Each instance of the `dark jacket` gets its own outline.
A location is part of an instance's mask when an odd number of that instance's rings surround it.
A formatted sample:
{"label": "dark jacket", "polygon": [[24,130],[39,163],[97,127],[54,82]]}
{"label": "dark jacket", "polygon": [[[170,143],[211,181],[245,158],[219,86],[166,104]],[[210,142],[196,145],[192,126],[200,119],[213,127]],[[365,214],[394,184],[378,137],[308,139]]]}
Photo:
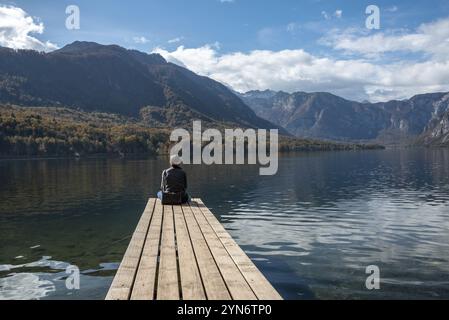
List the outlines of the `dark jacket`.
{"label": "dark jacket", "polygon": [[182,168],[178,166],[173,166],[163,172],[162,177],[161,188],[163,192],[182,193],[186,194],[187,186],[187,178],[186,174]]}

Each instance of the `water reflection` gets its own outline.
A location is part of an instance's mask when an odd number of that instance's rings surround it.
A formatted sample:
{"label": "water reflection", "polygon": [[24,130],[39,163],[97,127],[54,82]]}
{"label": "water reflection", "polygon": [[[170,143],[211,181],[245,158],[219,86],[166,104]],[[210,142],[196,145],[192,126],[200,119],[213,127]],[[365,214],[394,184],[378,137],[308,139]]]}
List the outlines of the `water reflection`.
{"label": "water reflection", "polygon": [[[341,152],[298,154],[281,157],[277,176],[260,178],[258,166],[188,166],[191,194],[202,198],[285,298],[449,298],[449,150],[411,149],[361,152]],[[83,287],[77,296],[103,298],[114,272],[102,273],[104,263],[117,263],[121,258],[147,198],[158,190],[161,170],[166,167],[166,159],[142,160],[103,160],[0,161],[0,243],[0,265],[18,265],[15,257],[22,256],[20,264],[38,261],[45,256],[79,266],[87,282],[97,285]],[[375,292],[365,290],[365,267],[375,263],[381,268],[382,290]],[[12,273],[28,276],[36,273],[0,270],[0,279],[9,279],[8,286],[25,280],[11,277]],[[47,298],[67,298],[67,293],[62,287],[51,291],[43,282]],[[35,278],[30,283],[39,284]]]}

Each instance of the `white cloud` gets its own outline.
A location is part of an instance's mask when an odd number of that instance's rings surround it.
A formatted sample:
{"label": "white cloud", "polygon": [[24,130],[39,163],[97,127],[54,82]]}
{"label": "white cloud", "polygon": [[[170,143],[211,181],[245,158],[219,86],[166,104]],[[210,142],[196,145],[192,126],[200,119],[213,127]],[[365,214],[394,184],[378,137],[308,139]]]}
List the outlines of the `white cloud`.
{"label": "white cloud", "polygon": [[322,11],[321,14],[326,20],[329,20],[331,18],[329,14],[325,11]]}
{"label": "white cloud", "polygon": [[57,45],[50,42],[43,42],[31,35],[36,34],[42,34],[44,31],[44,24],[41,22],[37,22],[22,9],[17,7],[0,5],[0,46],[2,46],[14,49],[31,49],[41,51],[49,51],[57,49]]}
{"label": "white cloud", "polygon": [[287,32],[292,33],[296,32],[297,30],[301,29],[301,25],[300,24],[295,22],[290,22],[292,23],[287,24],[286,29]]}
{"label": "white cloud", "polygon": [[342,32],[335,30],[330,33],[320,41],[338,50],[342,50],[349,54],[361,54],[370,57],[391,52],[399,52],[426,53],[431,55],[436,59],[441,59],[445,60],[449,54],[449,18],[445,18],[433,22],[420,25],[414,32],[407,32],[407,30],[394,30],[387,32],[381,32],[370,35],[363,34],[367,31],[353,30],[347,30]]}
{"label": "white cloud", "polygon": [[339,9],[335,11],[334,16],[337,18],[342,18],[343,12],[343,11]]}
{"label": "white cloud", "polygon": [[389,12],[396,12],[398,11],[398,7],[395,5],[392,6],[387,8],[386,11]]}
{"label": "white cloud", "polygon": [[185,37],[178,37],[168,40],[168,43],[171,44],[177,43],[181,42],[184,38]]}
{"label": "white cloud", "polygon": [[220,54],[217,49],[210,45],[197,48],[186,48],[182,45],[172,52],[162,49],[156,49],[155,52],[159,53],[169,61],[180,64],[202,75],[208,76],[216,80],[226,84],[238,91],[273,89],[273,90],[296,91],[327,91],[350,99],[378,101],[407,98],[415,94],[439,91],[449,91],[449,61],[401,62],[395,62],[388,64],[376,64],[365,59],[335,59],[313,55],[301,49],[276,51],[262,50],[251,51],[247,53],[239,52]]}
{"label": "white cloud", "polygon": [[134,37],[133,40],[135,43],[140,44],[146,44],[150,42],[150,40],[143,36],[138,36],[140,37]]}
{"label": "white cloud", "polygon": [[321,11],[321,15],[323,16],[325,20],[331,20],[333,16],[334,17],[338,19],[342,18],[343,12],[341,9],[338,9],[332,14],[325,11]]}

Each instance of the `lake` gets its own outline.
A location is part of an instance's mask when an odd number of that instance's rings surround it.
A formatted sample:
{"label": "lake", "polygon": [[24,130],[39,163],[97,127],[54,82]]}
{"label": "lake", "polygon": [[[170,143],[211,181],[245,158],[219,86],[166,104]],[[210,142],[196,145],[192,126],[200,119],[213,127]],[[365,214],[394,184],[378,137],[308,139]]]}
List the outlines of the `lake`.
{"label": "lake", "polygon": [[[261,177],[257,166],[187,166],[190,194],[201,198],[285,299],[449,299],[449,150],[405,149],[370,151],[298,153],[281,156],[278,175]],[[0,299],[104,299],[109,286],[148,198],[158,191],[161,173],[166,166],[167,158],[140,160],[102,159],[68,160],[0,160]],[[80,290],[68,290],[65,285],[66,269],[71,264],[81,269]],[[366,268],[371,265],[379,266],[381,282],[380,290],[368,290],[365,285]]]}

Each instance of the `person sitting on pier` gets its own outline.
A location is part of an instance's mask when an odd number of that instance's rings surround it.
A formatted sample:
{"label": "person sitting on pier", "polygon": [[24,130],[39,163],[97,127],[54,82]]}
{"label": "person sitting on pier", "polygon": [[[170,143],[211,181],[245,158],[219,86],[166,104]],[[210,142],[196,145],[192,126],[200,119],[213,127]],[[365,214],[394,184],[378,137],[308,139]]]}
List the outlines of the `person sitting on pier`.
{"label": "person sitting on pier", "polygon": [[190,202],[190,197],[187,192],[187,176],[185,172],[181,167],[182,163],[182,159],[179,156],[175,155],[170,158],[171,167],[163,171],[162,175],[161,188],[157,195],[163,204],[174,205]]}

